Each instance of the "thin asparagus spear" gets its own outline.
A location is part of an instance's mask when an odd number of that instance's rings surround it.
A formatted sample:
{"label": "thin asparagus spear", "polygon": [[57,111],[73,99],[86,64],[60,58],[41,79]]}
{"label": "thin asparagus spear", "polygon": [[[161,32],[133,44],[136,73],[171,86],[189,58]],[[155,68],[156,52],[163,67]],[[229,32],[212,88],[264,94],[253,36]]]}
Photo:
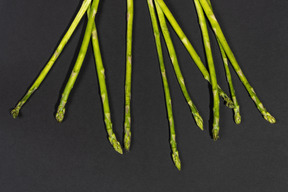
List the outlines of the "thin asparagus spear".
{"label": "thin asparagus spear", "polygon": [[59,44],[56,50],[46,65],[37,78],[33,84],[29,89],[25,95],[18,103],[15,108],[11,111],[13,118],[17,118],[22,107],[30,97],[39,87],[45,78],[52,67],[59,56],[75,30],[79,23],[89,6],[92,0],[84,0],[78,12],[69,28]]}
{"label": "thin asparagus spear", "polygon": [[97,30],[95,22],[93,25],[92,32],[92,43],[94,54],[96,67],[100,92],[102,100],[102,104],[104,113],[104,119],[108,136],[108,138],[110,142],[113,147],[118,153],[123,154],[122,148],[120,143],[118,141],[115,134],[114,134],[112,125],[110,109],[109,104],[109,99],[106,85],[105,76],[105,70],[103,64],[100,48],[99,43],[98,35]]}
{"label": "thin asparagus spear", "polygon": [[125,111],[124,132],[124,146],[127,151],[129,151],[131,142],[131,129],[130,131],[131,125],[131,116],[130,112],[131,104],[131,89],[132,69],[132,42],[133,28],[134,8],[134,0],[127,0],[127,37],[126,64],[126,72],[125,93]]}
{"label": "thin asparagus spear", "polygon": [[213,29],[215,34],[219,40],[222,46],[239,78],[243,84],[250,95],[250,96],[254,102],[258,109],[266,120],[271,123],[275,123],[276,119],[268,112],[259,99],[256,94],[254,90],[243,73],[233,53],[228,44],[219,24],[209,4],[206,0],[200,0],[201,5]]}
{"label": "thin asparagus spear", "polygon": [[219,100],[219,95],[218,91],[216,73],[214,64],[212,51],[211,48],[210,39],[206,22],[206,19],[202,8],[198,0],[194,0],[198,16],[200,27],[202,32],[203,42],[205,49],[207,60],[209,70],[211,79],[212,90],[213,94],[213,130],[212,128],[213,139],[216,141],[219,137],[219,129],[220,131],[219,122],[220,115],[219,108],[220,103]]}
{"label": "thin asparagus spear", "polygon": [[67,83],[62,95],[59,106],[58,107],[56,115],[56,119],[58,122],[62,122],[64,118],[65,112],[65,106],[67,102],[70,93],[74,85],[79,73],[83,63],[88,47],[91,36],[93,24],[94,23],[95,15],[96,15],[99,3],[99,0],[93,0],[90,10],[90,13],[84,36],[80,50],[75,64],[72,72]]}
{"label": "thin asparagus spear", "polygon": [[157,3],[156,4],[156,8],[158,15],[160,26],[162,30],[162,33],[166,42],[166,45],[168,49],[170,56],[178,82],[182,90],[182,92],[189,106],[194,117],[196,123],[201,130],[203,130],[203,120],[198,111],[196,107],[192,101],[187,90],[184,80],[178,61],[175,49],[166,23],[166,19],[161,9]]}
{"label": "thin asparagus spear", "polygon": [[147,0],[147,1],[149,8],[151,18],[151,22],[152,22],[155,40],[158,56],[161,73],[162,77],[163,85],[165,96],[166,103],[167,113],[169,119],[170,131],[170,144],[172,152],[172,158],[177,169],[181,171],[181,162],[179,156],[179,154],[177,148],[176,138],[174,122],[172,107],[171,97],[170,94],[168,81],[166,75],[163,56],[162,51],[160,36],[156,15],[153,3],[153,0]]}
{"label": "thin asparagus spear", "polygon": [[[220,50],[222,57],[223,62],[226,74],[228,85],[229,83],[229,87],[232,99],[234,104],[234,109],[233,107],[234,113],[234,120],[236,124],[240,124],[241,122],[240,107],[237,100],[235,90],[233,84],[231,75],[229,67],[228,60],[227,56],[218,38],[217,39],[217,40]],[[210,0],[207,0],[211,8],[212,9],[213,9],[211,4]]]}
{"label": "thin asparagus spear", "polygon": [[[163,0],[156,0],[157,4],[158,3],[166,17],[177,34],[183,44],[186,48],[190,55],[206,80],[210,83],[210,76],[208,71],[206,68],[190,42],[177,22],[167,6],[164,2]],[[220,95],[224,100],[226,102],[226,106],[230,108],[232,108],[234,107],[233,102],[224,92],[220,87],[218,84],[218,90]]]}
{"label": "thin asparagus spear", "polygon": [[237,100],[235,90],[233,84],[231,75],[228,63],[228,59],[226,54],[219,40],[217,39],[220,50],[222,57],[223,62],[225,69],[227,80],[228,82],[231,95],[234,105],[234,109],[233,107],[234,113],[234,120],[236,124],[240,124],[241,122],[240,107]]}

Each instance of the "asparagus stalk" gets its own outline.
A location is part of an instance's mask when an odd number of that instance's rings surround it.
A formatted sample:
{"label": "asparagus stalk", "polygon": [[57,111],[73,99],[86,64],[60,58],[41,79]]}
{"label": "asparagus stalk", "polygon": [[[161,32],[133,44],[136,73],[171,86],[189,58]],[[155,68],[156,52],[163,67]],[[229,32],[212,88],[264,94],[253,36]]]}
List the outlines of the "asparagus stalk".
{"label": "asparagus stalk", "polygon": [[196,107],[192,101],[187,90],[184,80],[178,61],[175,49],[167,26],[165,17],[161,9],[157,3],[156,4],[156,8],[158,15],[160,26],[162,30],[162,33],[166,42],[166,45],[168,49],[170,56],[178,82],[182,90],[184,96],[189,106],[194,117],[196,123],[201,130],[203,130],[203,120],[198,111]]}
{"label": "asparagus stalk", "polygon": [[231,75],[229,67],[228,60],[227,56],[221,44],[218,39],[217,39],[220,50],[222,57],[223,62],[225,69],[227,80],[228,82],[231,95],[234,105],[234,109],[233,107],[234,113],[234,120],[236,124],[240,124],[241,122],[240,107],[237,100],[235,90],[233,84]]}
{"label": "asparagus stalk", "polygon": [[[185,46],[191,57],[192,58],[204,77],[209,83],[211,83],[210,78],[209,72],[208,71],[201,60],[199,56],[196,52],[192,45],[172,14],[171,12],[163,0],[156,0],[166,17],[177,34],[184,46]],[[226,103],[226,106],[230,108],[232,108],[234,107],[233,102],[224,92],[220,87],[218,84],[218,87],[219,95],[223,98]]]}
{"label": "asparagus stalk", "polygon": [[200,3],[213,29],[215,34],[219,40],[223,48],[231,63],[239,78],[245,87],[258,109],[266,120],[271,123],[275,123],[276,119],[269,113],[263,105],[259,98],[257,96],[254,90],[248,81],[240,67],[233,53],[228,44],[219,24],[207,0],[200,0]]}
{"label": "asparagus stalk", "polygon": [[127,0],[127,35],[126,60],[126,72],[125,93],[125,111],[124,132],[124,146],[127,151],[129,151],[131,142],[131,116],[130,112],[131,104],[131,89],[132,69],[132,42],[133,28],[134,8],[134,0]]}
{"label": "asparagus stalk", "polygon": [[202,8],[198,0],[194,0],[194,1],[198,15],[199,22],[200,26],[202,32],[203,42],[205,49],[208,65],[209,70],[211,79],[212,90],[213,94],[213,127],[212,131],[213,139],[216,141],[219,137],[219,129],[220,131],[219,122],[219,118],[220,114],[219,107],[220,104],[219,99],[219,95],[218,91],[216,73],[213,58],[208,30],[206,22],[206,19]]}
{"label": "asparagus stalk", "polygon": [[65,106],[67,102],[70,93],[75,83],[78,76],[84,60],[88,47],[91,36],[93,24],[94,24],[95,15],[96,15],[99,3],[99,0],[93,0],[90,10],[90,12],[83,40],[77,59],[72,72],[67,83],[62,95],[59,106],[58,107],[56,115],[56,119],[58,122],[62,122],[64,118],[65,112]]}
{"label": "asparagus stalk", "polygon": [[162,77],[163,85],[165,96],[167,112],[170,128],[170,144],[172,152],[172,158],[177,169],[181,171],[181,162],[179,156],[179,154],[177,148],[176,138],[174,122],[172,107],[171,97],[170,95],[169,86],[166,74],[164,63],[163,55],[162,51],[160,35],[155,10],[153,3],[153,0],[147,0],[148,5],[152,23],[155,40],[158,56],[161,73]]}
{"label": "asparagus stalk", "polygon": [[83,0],[83,2],[78,12],[69,28],[59,44],[56,50],[50,59],[37,78],[33,84],[29,89],[25,95],[18,103],[15,108],[11,111],[13,118],[17,118],[22,107],[27,101],[30,97],[39,87],[43,81],[61,53],[67,43],[78,25],[83,16],[87,10],[92,0]]}
{"label": "asparagus stalk", "polygon": [[[240,107],[237,100],[235,90],[233,84],[231,75],[229,67],[228,60],[227,56],[218,38],[217,39],[217,40],[220,50],[222,57],[223,62],[226,74],[228,85],[229,83],[229,87],[232,99],[234,104],[234,109],[233,107],[234,113],[234,120],[236,124],[240,124],[241,122]],[[211,4],[210,0],[207,0],[211,8],[212,9],[213,9]]]}
{"label": "asparagus stalk", "polygon": [[118,153],[123,154],[122,148],[116,137],[116,136],[113,131],[111,117],[109,102],[109,99],[106,85],[105,76],[105,70],[103,64],[100,48],[99,43],[98,35],[96,25],[97,24],[93,23],[92,34],[92,43],[94,54],[96,67],[101,97],[104,114],[104,119],[108,136],[108,138],[110,142],[113,147]]}

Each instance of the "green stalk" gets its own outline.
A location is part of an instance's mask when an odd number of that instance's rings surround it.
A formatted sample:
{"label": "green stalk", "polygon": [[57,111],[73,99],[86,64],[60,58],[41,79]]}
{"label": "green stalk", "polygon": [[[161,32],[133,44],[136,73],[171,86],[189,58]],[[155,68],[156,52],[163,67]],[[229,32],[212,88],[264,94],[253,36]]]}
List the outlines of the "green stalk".
{"label": "green stalk", "polygon": [[234,120],[236,124],[240,124],[241,122],[240,107],[237,100],[235,90],[233,84],[231,75],[229,67],[228,60],[227,56],[219,40],[217,39],[220,50],[222,57],[223,62],[225,69],[227,80],[228,82],[231,95],[234,105],[234,109],[233,107],[234,113]]}
{"label": "green stalk", "polygon": [[250,95],[250,96],[254,102],[258,109],[266,120],[271,123],[275,123],[276,119],[269,113],[263,105],[259,98],[257,96],[254,90],[243,73],[233,53],[228,44],[219,24],[207,0],[200,0],[201,5],[213,29],[215,34],[220,42],[232,65],[238,76],[241,81]]}
{"label": "green stalk", "polygon": [[92,43],[94,54],[98,79],[98,80],[100,91],[102,102],[103,109],[104,113],[104,119],[108,136],[108,138],[110,142],[113,147],[118,153],[123,154],[122,148],[116,137],[116,136],[113,131],[111,117],[109,102],[109,99],[106,85],[105,76],[105,70],[103,64],[100,48],[99,43],[98,35],[97,30],[95,22],[93,25],[92,32]]}
{"label": "green stalk", "polygon": [[127,35],[126,60],[126,72],[125,93],[125,111],[124,132],[124,146],[127,151],[129,151],[131,142],[131,116],[130,112],[131,104],[131,89],[132,69],[132,42],[133,28],[134,8],[134,0],[127,0]]}
{"label": "green stalk", "polygon": [[212,90],[213,94],[213,127],[212,131],[214,140],[217,140],[219,137],[219,131],[220,129],[219,124],[220,112],[219,105],[220,105],[218,89],[217,84],[217,79],[216,74],[211,47],[210,39],[206,22],[206,19],[202,8],[198,0],[194,0],[198,16],[200,27],[202,32],[203,42],[205,49],[207,60],[209,70],[211,79]]}
{"label": "green stalk", "polygon": [[93,0],[93,2],[91,6],[88,21],[85,32],[81,47],[76,61],[72,72],[67,83],[62,95],[59,106],[58,107],[56,115],[56,119],[58,122],[62,122],[64,118],[65,112],[65,106],[67,102],[70,93],[75,83],[78,76],[84,60],[88,47],[91,36],[93,24],[94,24],[95,15],[96,15],[99,3],[99,0]]}
{"label": "green stalk", "polygon": [[[234,113],[234,120],[236,124],[240,124],[241,122],[240,107],[237,100],[235,90],[233,84],[231,75],[228,63],[228,59],[226,54],[218,38],[217,39],[217,40],[220,50],[222,57],[223,62],[226,74],[228,85],[229,83],[229,87],[232,99],[234,104],[234,109],[233,107]],[[212,10],[213,10],[210,0],[207,0]]]}
{"label": "green stalk", "polygon": [[67,43],[75,30],[86,11],[91,3],[92,0],[84,0],[78,12],[69,28],[59,44],[56,50],[50,59],[37,78],[33,84],[29,89],[25,95],[18,103],[15,108],[11,111],[13,118],[17,118],[22,107],[27,101],[30,97],[39,87],[56,61],[59,56]]}
{"label": "green stalk", "polygon": [[151,18],[155,40],[158,56],[161,73],[162,77],[163,85],[165,96],[167,112],[170,128],[170,144],[172,152],[172,158],[175,165],[178,170],[181,170],[181,162],[179,156],[178,150],[177,149],[176,136],[174,122],[172,107],[172,103],[169,88],[169,86],[166,74],[164,63],[163,55],[162,51],[160,35],[155,10],[153,3],[153,0],[147,0]]}
{"label": "green stalk", "polygon": [[187,90],[184,80],[178,61],[176,53],[170,34],[167,26],[165,17],[161,9],[157,3],[156,4],[156,8],[158,15],[160,26],[162,30],[162,33],[164,37],[169,53],[174,69],[178,82],[182,90],[182,92],[189,106],[194,117],[196,123],[201,130],[203,130],[203,120],[198,111],[196,107],[192,101]]}
{"label": "green stalk", "polygon": [[[186,48],[190,55],[206,80],[210,83],[210,76],[208,71],[201,60],[199,56],[196,52],[192,45],[172,14],[171,12],[163,0],[156,0],[157,4],[158,3],[166,17],[177,34],[183,44]],[[220,87],[218,84],[218,87],[219,95],[223,98],[226,103],[226,106],[230,108],[232,108],[234,107],[233,102],[224,92]]]}

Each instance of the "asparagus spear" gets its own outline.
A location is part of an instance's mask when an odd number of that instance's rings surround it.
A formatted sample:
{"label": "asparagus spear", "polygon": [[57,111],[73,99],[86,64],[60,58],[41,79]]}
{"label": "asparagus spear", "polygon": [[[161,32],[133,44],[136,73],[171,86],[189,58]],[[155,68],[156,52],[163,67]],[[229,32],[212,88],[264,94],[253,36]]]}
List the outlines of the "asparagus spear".
{"label": "asparagus spear", "polygon": [[194,117],[196,123],[201,130],[203,130],[203,122],[202,118],[199,113],[196,107],[192,101],[187,90],[184,80],[178,61],[175,49],[167,26],[165,17],[161,9],[157,3],[155,4],[158,15],[160,26],[162,30],[162,33],[166,42],[166,45],[168,49],[170,56],[178,82],[182,90],[184,96],[189,106]]}
{"label": "asparagus spear", "polygon": [[[240,107],[237,100],[235,90],[233,84],[231,75],[228,63],[228,59],[226,54],[218,38],[216,36],[222,57],[223,62],[226,74],[228,85],[229,83],[229,87],[232,99],[234,104],[234,109],[233,107],[234,113],[234,120],[236,124],[240,124],[241,122]],[[212,6],[210,0],[207,0],[207,1],[212,9]]]}
{"label": "asparagus spear", "polygon": [[213,94],[213,127],[212,131],[213,139],[216,140],[219,138],[219,129],[220,131],[219,122],[219,115],[220,117],[219,106],[220,102],[219,101],[219,95],[218,91],[216,73],[213,58],[208,30],[206,22],[206,19],[202,8],[198,0],[194,0],[194,1],[198,15],[199,22],[200,26],[202,32],[203,42],[205,49],[208,65],[209,70],[211,79],[212,90]]}
{"label": "asparagus spear", "polygon": [[99,0],[93,0],[90,10],[90,12],[83,40],[77,59],[72,72],[67,83],[62,95],[59,106],[58,107],[56,115],[56,119],[58,122],[62,122],[64,118],[65,112],[65,106],[67,102],[70,93],[73,87],[78,76],[84,60],[88,47],[91,36],[93,24],[94,24],[95,15],[96,15],[99,3]]}
{"label": "asparagus spear", "polygon": [[[210,83],[210,76],[208,71],[206,68],[190,42],[177,22],[167,6],[164,2],[163,0],[156,0],[157,4],[158,3],[166,17],[170,23],[180,39],[183,44],[186,48],[190,55],[201,72],[206,80]],[[220,87],[218,84],[218,90],[220,95],[224,100],[229,108],[233,108],[234,107],[233,102],[224,92]]]}
{"label": "asparagus spear", "polygon": [[163,85],[165,96],[167,112],[170,128],[170,144],[172,152],[172,158],[177,169],[181,171],[181,162],[179,156],[179,154],[177,148],[176,138],[174,122],[172,107],[171,97],[170,94],[168,82],[165,70],[164,61],[162,51],[159,29],[156,16],[155,9],[153,4],[153,0],[147,0],[147,1],[149,8],[152,23],[154,34],[155,40],[158,56],[161,73],[162,77]]}
{"label": "asparagus spear", "polygon": [[11,111],[13,118],[17,118],[22,107],[27,101],[30,97],[39,87],[45,78],[59,56],[75,30],[79,23],[89,6],[92,0],[83,0],[81,7],[78,12],[69,28],[59,44],[56,50],[50,59],[37,78],[33,84],[29,89],[25,95],[18,103],[15,108]]}
{"label": "asparagus spear", "polygon": [[259,98],[257,96],[254,90],[248,81],[240,67],[233,53],[228,44],[219,24],[209,4],[206,0],[200,0],[200,3],[213,29],[215,34],[219,40],[232,65],[238,76],[241,81],[250,95],[250,96],[254,102],[258,109],[266,120],[271,123],[275,123],[276,119],[269,113],[263,105]]}
{"label": "asparagus spear", "polygon": [[131,142],[131,129],[130,131],[131,125],[131,117],[130,113],[131,103],[131,89],[132,69],[132,42],[133,28],[134,8],[134,0],[127,0],[127,36],[126,65],[126,73],[125,94],[125,111],[124,132],[124,146],[127,151],[129,151]]}
{"label": "asparagus spear", "polygon": [[109,103],[109,99],[106,85],[105,76],[105,70],[103,64],[99,43],[98,35],[96,25],[97,24],[93,23],[92,34],[92,43],[94,54],[96,67],[98,79],[103,108],[104,114],[104,118],[109,141],[113,147],[118,153],[123,154],[122,148],[116,137],[116,136],[113,131]]}
{"label": "asparagus spear", "polygon": [[233,107],[234,113],[234,120],[236,124],[240,124],[241,122],[240,107],[237,100],[235,90],[233,84],[231,75],[229,67],[228,60],[227,56],[219,40],[218,41],[217,39],[218,43],[222,57],[223,62],[225,69],[227,79],[229,86],[230,91],[232,99],[234,104],[234,109]]}

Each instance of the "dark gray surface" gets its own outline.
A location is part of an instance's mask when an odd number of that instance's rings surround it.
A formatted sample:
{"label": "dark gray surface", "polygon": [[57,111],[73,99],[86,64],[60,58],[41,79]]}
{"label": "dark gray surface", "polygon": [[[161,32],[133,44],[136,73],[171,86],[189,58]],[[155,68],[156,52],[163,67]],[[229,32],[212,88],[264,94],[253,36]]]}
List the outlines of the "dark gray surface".
{"label": "dark gray surface", "polygon": [[[83,21],[69,44],[40,88],[23,108],[20,118],[14,121],[8,112],[23,94],[47,61],[80,5],[78,0],[22,1],[2,1],[0,3],[0,128],[0,192],[28,191],[33,192],[86,192],[97,191],[101,192],[170,191],[187,191],[208,192],[212,191],[257,192],[286,192],[288,188],[288,131],[287,127],[288,91],[287,81],[288,41],[288,0],[269,1],[265,0],[248,1],[238,0],[229,1],[225,0],[212,1],[218,19],[237,58],[245,73],[266,107],[278,120],[277,124],[271,125],[263,119],[234,73],[233,77],[240,105],[243,122],[239,127],[235,125],[232,118],[232,111],[221,105],[221,139],[214,143],[209,135],[210,101],[209,87],[175,34],[172,34],[188,89],[205,121],[205,131],[201,132],[196,126],[178,85],[165,48],[165,58],[172,95],[178,145],[183,165],[181,173],[175,168],[170,157],[169,136],[161,78],[148,10],[145,0],[136,0],[135,5],[136,16],[134,29],[132,122],[133,140],[131,152],[122,156],[113,151],[106,137],[92,51],[89,49],[83,68],[69,101],[65,121],[59,125],[54,118],[55,109],[80,45]],[[113,1],[101,1],[97,20],[104,62],[106,70],[114,128],[122,142],[123,124],[125,57],[125,1]],[[192,0],[165,0],[200,55],[204,59],[199,26]],[[220,56],[214,39],[213,43],[219,83],[228,91]]]}

